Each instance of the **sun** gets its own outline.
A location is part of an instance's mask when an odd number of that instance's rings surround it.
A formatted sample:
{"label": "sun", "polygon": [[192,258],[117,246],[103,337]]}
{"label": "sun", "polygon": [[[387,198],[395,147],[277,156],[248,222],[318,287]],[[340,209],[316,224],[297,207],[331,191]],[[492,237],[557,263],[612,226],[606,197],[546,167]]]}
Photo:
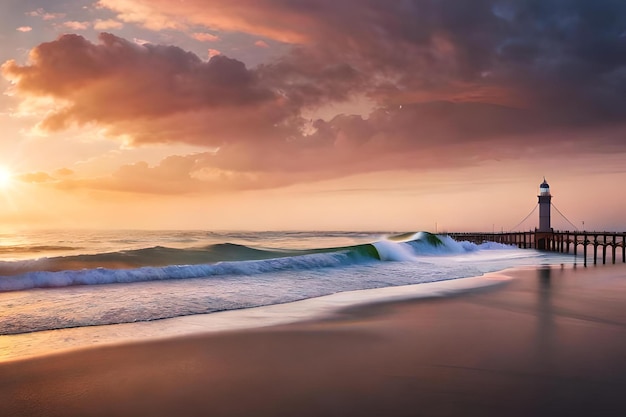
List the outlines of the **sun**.
{"label": "sun", "polygon": [[5,168],[7,167],[0,166],[0,188],[4,189],[9,187],[12,181],[13,176],[9,169]]}

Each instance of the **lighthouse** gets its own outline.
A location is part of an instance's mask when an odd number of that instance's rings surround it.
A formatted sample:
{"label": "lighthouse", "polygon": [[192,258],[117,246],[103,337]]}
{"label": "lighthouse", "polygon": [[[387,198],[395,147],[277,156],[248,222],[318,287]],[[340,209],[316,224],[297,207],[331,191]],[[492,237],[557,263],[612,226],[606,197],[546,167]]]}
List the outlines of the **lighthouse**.
{"label": "lighthouse", "polygon": [[544,181],[540,184],[539,189],[538,201],[539,205],[539,225],[538,232],[551,232],[551,197],[550,190],[549,186],[544,177]]}

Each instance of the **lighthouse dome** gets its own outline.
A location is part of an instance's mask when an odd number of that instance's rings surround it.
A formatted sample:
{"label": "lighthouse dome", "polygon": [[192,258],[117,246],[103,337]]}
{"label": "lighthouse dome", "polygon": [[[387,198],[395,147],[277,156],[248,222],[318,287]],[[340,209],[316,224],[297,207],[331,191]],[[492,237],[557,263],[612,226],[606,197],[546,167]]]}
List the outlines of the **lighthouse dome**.
{"label": "lighthouse dome", "polygon": [[545,177],[544,176],[544,181],[540,184],[539,189],[539,195],[542,196],[550,196],[550,190],[549,185],[545,179]]}

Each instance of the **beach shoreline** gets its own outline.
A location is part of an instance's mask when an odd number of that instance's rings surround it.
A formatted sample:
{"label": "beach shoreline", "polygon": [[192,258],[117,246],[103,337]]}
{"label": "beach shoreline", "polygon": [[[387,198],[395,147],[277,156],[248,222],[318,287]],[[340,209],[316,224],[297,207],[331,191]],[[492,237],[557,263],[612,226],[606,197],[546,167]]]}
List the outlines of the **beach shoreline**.
{"label": "beach shoreline", "polygon": [[247,330],[221,332],[85,349],[0,364],[0,415],[62,416],[195,415],[261,416],[314,415],[404,416],[421,415],[506,415],[511,416],[554,415],[623,415],[626,405],[623,395],[626,383],[626,266],[604,266],[595,268],[547,267],[516,269],[509,284],[484,291],[469,291],[456,296],[367,304],[345,309],[321,319]]}

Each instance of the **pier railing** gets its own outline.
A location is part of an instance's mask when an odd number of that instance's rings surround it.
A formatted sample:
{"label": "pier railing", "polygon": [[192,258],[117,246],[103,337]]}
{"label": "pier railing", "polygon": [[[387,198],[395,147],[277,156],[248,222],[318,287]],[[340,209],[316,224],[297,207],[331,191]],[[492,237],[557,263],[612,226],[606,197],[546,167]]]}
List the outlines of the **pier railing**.
{"label": "pier railing", "polygon": [[533,231],[522,231],[518,232],[484,233],[448,233],[448,235],[456,240],[464,240],[479,244],[485,242],[494,242],[517,246],[521,248],[535,249],[579,255],[579,246],[582,246],[583,258],[586,267],[589,248],[592,252],[593,263],[597,265],[600,255],[603,264],[607,264],[607,253],[610,249],[612,263],[616,263],[617,250],[620,249],[622,263],[626,263],[626,232],[620,232],[554,231],[547,232]]}

